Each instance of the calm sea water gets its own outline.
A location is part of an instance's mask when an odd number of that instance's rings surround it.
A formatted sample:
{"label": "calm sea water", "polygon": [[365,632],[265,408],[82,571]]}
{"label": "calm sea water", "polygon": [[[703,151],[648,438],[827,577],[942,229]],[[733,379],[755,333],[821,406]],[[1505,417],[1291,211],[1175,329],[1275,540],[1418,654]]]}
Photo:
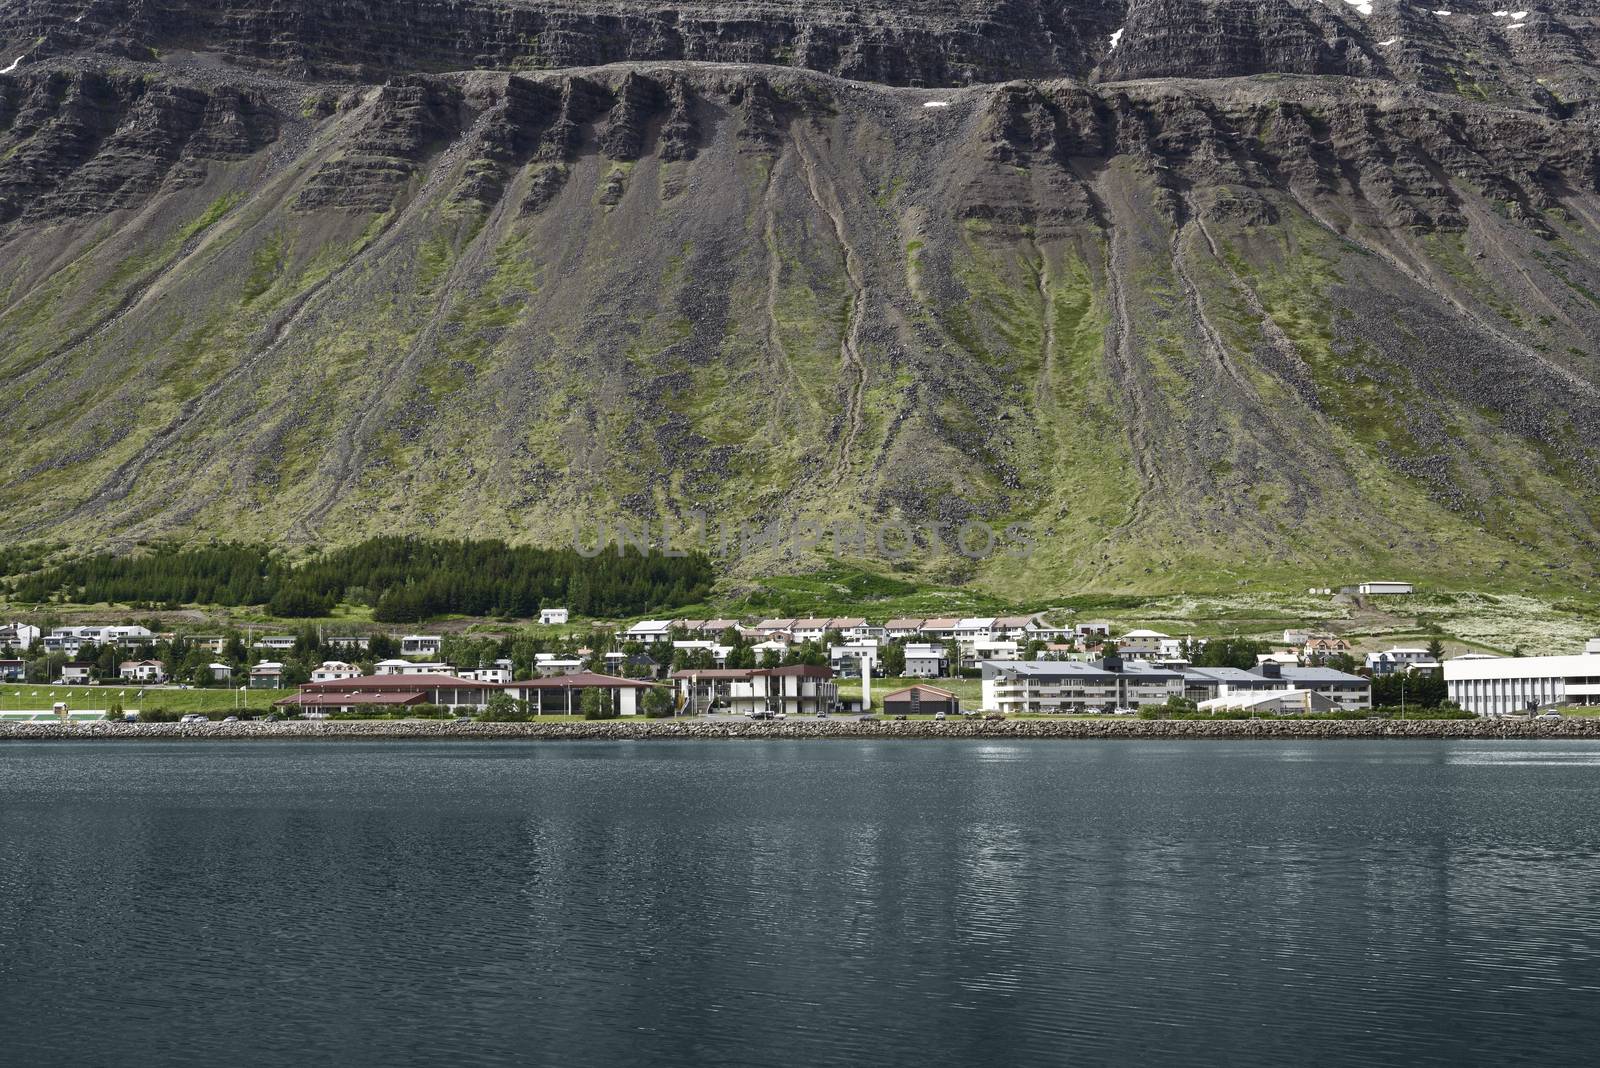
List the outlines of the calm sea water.
{"label": "calm sea water", "polygon": [[1522,1064],[1595,1063],[1600,1021],[1600,746],[1547,743],[816,743],[591,744],[121,744],[0,747],[0,1062],[9,1065],[540,1065]]}

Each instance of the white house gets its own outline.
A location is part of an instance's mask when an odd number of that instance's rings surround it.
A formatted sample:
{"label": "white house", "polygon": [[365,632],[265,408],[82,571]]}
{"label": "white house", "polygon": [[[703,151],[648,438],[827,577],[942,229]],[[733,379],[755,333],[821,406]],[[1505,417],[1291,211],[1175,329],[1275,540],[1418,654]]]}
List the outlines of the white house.
{"label": "white house", "polygon": [[633,641],[645,644],[667,641],[675,621],[669,620],[645,620],[634,624],[624,631],[622,637],[624,641]]}
{"label": "white house", "polygon": [[835,674],[855,676],[861,673],[862,662],[864,658],[868,669],[874,673],[878,674],[879,650],[878,644],[875,639],[838,645],[830,645],[828,649],[830,664]]}
{"label": "white house", "polygon": [[259,650],[276,651],[292,651],[296,643],[296,638],[292,636],[274,635],[276,636],[266,636],[252,643],[252,647]]}
{"label": "white house", "polygon": [[214,662],[207,665],[208,670],[213,680],[219,682],[230,682],[233,675],[233,669],[231,665],[218,662]]}
{"label": "white house", "polygon": [[440,675],[454,677],[456,672],[454,666],[440,662],[417,662],[401,659],[388,659],[377,663],[374,667],[374,675]]}
{"label": "white house", "polygon": [[1019,644],[1016,640],[992,638],[974,640],[971,654],[973,661],[994,660],[1017,660],[1019,656]]}
{"label": "white house", "polygon": [[67,663],[62,668],[60,682],[64,684],[86,684],[93,681],[93,672],[95,667],[94,663]]}
{"label": "white house", "polygon": [[904,675],[908,677],[921,677],[925,678],[940,677],[947,673],[949,666],[946,646],[942,644],[922,643],[907,643],[904,649],[905,659]]}
{"label": "white house", "polygon": [[1447,659],[1442,666],[1448,697],[1462,708],[1481,716],[1525,714],[1530,709],[1557,705],[1586,706],[1600,705],[1600,638],[1589,640],[1582,654],[1528,657],[1488,657],[1479,655]]}
{"label": "white house", "polygon": [[1357,590],[1361,595],[1376,596],[1410,595],[1414,593],[1414,585],[1408,582],[1390,581],[1368,581],[1358,585]]}
{"label": "white house", "polygon": [[564,625],[568,623],[570,614],[567,608],[541,608],[539,620],[541,625]]}
{"label": "white house", "polygon": [[888,619],[883,628],[885,637],[890,641],[907,639],[919,634],[925,620],[906,618]]}
{"label": "white house", "polygon": [[86,645],[132,645],[147,644],[155,640],[155,634],[143,626],[104,626],[92,625],[54,628],[50,634],[38,639],[40,645],[48,652],[76,655]]}
{"label": "white house", "polygon": [[820,641],[831,625],[832,621],[827,618],[799,618],[794,620],[791,630],[794,640],[799,642],[814,641]]}
{"label": "white house", "polygon": [[0,647],[9,646],[15,650],[24,651],[29,649],[42,635],[39,627],[22,623],[13,623],[0,628]]}
{"label": "white house", "polygon": [[349,663],[337,661],[325,661],[310,674],[310,681],[314,683],[319,682],[334,681],[361,677],[362,673],[359,668]]}
{"label": "white house", "polygon": [[776,639],[770,639],[751,646],[751,651],[755,657],[758,664],[769,654],[774,654],[780,658],[786,654],[789,648],[789,642]]}
{"label": "white house", "polygon": [[958,620],[953,631],[954,640],[967,651],[978,641],[993,637],[994,626],[996,621],[994,617],[966,617]]}
{"label": "white house", "polygon": [[362,636],[339,636],[324,638],[324,645],[331,648],[353,650],[367,650],[370,645],[370,638]]}
{"label": "white house", "polygon": [[830,629],[839,631],[846,642],[854,642],[883,637],[884,628],[873,626],[864,619],[857,617],[840,617],[830,621]]}
{"label": "white house", "polygon": [[1426,663],[1430,663],[1434,660],[1425,649],[1396,647],[1385,651],[1376,653],[1368,653],[1365,658],[1365,666],[1375,675],[1386,675],[1408,670],[1411,666]]}
{"label": "white house", "polygon": [[153,684],[164,682],[167,676],[164,664],[159,660],[123,661],[119,666],[119,678],[125,681]]}
{"label": "white house", "polygon": [[443,637],[435,635],[404,635],[401,640],[400,652],[403,657],[432,656],[437,656],[442,649]]}

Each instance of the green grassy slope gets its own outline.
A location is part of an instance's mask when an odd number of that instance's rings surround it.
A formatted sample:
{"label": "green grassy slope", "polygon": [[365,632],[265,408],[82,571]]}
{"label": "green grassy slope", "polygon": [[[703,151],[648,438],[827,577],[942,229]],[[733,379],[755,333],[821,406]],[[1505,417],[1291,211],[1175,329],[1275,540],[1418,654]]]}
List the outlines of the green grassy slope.
{"label": "green grassy slope", "polygon": [[[141,208],[0,230],[0,407],[14,444],[0,460],[0,537],[122,544],[160,535],[322,545],[398,530],[561,542],[601,521],[703,512],[722,522],[1029,524],[1033,553],[971,560],[937,542],[896,559],[874,545],[725,554],[735,590],[764,575],[860,565],[922,591],[966,587],[976,603],[1030,603],[1065,592],[1294,589],[1387,574],[1492,590],[1591,580],[1597,559],[1593,348],[1600,331],[1600,202],[1571,186],[1539,222],[1515,216],[1465,179],[1447,189],[1461,229],[1404,226],[1369,180],[1298,178],[1274,87],[1251,81],[1194,99],[1128,96],[1096,106],[1137,111],[1150,143],[1093,155],[1068,140],[1079,89],[1030,88],[1025,120],[1000,88],[960,91],[948,109],[925,110],[923,93],[857,87],[791,71],[772,79],[684,74],[698,136],[691,158],[664,151],[659,116],[644,125],[638,154],[607,151],[607,113],[587,121],[570,158],[502,157],[486,140],[505,79],[480,79],[463,99],[460,130],[410,146],[409,176],[376,204],[314,205],[304,195],[396,123],[377,94],[325,117],[289,116],[284,151],[206,165],[199,183],[160,190]],[[1197,113],[1260,137],[1252,164],[1183,173],[1175,138]],[[766,137],[749,136],[757,88],[777,102]],[[498,195],[473,192],[491,167],[504,172]]]}

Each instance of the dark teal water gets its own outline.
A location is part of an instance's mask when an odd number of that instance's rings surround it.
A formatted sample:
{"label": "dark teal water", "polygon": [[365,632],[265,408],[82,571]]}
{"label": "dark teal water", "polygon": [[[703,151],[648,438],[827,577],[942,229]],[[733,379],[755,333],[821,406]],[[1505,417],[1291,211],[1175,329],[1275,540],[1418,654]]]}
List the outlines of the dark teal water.
{"label": "dark teal water", "polygon": [[1001,1065],[1594,1064],[1600,1021],[1600,746],[1532,743],[814,743],[110,745],[0,747],[0,1063],[8,1065]]}

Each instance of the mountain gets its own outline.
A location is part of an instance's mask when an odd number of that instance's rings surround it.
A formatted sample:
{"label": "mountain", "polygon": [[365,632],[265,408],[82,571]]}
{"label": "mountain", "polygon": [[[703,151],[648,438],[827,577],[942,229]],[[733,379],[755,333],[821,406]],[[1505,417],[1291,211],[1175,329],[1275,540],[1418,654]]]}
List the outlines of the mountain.
{"label": "mountain", "polygon": [[[600,520],[705,511],[721,522],[1030,523],[1032,556],[852,550],[877,568],[1029,598],[1063,590],[1300,587],[1377,575],[1489,587],[1588,583],[1600,562],[1600,91],[1600,16],[1577,0],[1506,11],[1478,3],[1438,10],[1386,0],[939,0],[905,3],[388,2],[18,1],[0,8],[0,402],[11,445],[0,457],[0,538],[101,546],[161,537],[323,546],[401,530],[565,543]],[[813,553],[758,548],[725,562],[740,577],[816,567],[827,546]]]}

